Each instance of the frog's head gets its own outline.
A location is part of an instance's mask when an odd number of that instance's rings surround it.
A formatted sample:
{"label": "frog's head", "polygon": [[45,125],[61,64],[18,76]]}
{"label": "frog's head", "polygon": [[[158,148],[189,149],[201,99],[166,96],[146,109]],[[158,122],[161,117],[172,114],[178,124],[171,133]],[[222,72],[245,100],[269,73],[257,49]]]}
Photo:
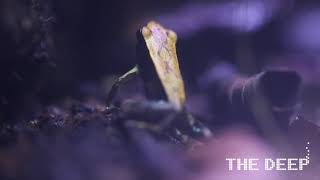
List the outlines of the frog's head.
{"label": "frog's head", "polygon": [[177,41],[177,34],[173,31],[169,29],[164,28],[162,25],[154,21],[150,21],[147,25],[138,30],[138,38],[141,39],[147,40],[151,38],[155,38],[157,42],[165,43],[169,44],[174,43],[174,45]]}

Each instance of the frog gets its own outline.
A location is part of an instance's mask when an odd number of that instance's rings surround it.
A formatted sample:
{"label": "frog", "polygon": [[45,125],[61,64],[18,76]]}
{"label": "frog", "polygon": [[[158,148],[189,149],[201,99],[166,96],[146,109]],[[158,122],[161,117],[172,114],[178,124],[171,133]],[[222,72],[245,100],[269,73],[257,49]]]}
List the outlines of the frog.
{"label": "frog", "polygon": [[[155,107],[151,104],[155,102],[160,103],[169,103],[178,114],[184,114],[185,120],[184,122],[179,122],[167,123],[174,126],[176,126],[170,130],[174,135],[170,136],[185,143],[190,140],[189,135],[198,137],[199,135],[207,138],[211,136],[211,131],[189,113],[185,109],[186,96],[184,83],[180,69],[176,48],[177,39],[177,34],[172,30],[166,28],[156,21],[151,21],[137,31],[136,60],[137,64],[133,68],[123,75],[115,82],[110,91],[107,98],[107,106],[109,106],[119,87],[119,86],[133,77],[138,76],[142,78],[145,88],[147,99],[151,101],[149,107]],[[141,122],[137,123],[140,127],[141,127]],[[151,127],[148,125],[144,125],[144,127]],[[132,106],[136,108],[140,106]]]}
{"label": "frog", "polygon": [[147,25],[141,28],[137,32],[137,36],[138,42],[136,47],[137,61],[137,65],[118,79],[118,80],[112,88],[107,99],[107,104],[109,104],[122,81],[126,81],[135,76],[140,74],[144,82],[148,99],[159,100],[167,100],[174,105],[174,109],[180,110],[184,109],[184,105],[186,98],[184,84],[180,70],[176,49],[177,36],[175,32],[169,29],[164,28],[162,25],[154,21],[150,21]]}

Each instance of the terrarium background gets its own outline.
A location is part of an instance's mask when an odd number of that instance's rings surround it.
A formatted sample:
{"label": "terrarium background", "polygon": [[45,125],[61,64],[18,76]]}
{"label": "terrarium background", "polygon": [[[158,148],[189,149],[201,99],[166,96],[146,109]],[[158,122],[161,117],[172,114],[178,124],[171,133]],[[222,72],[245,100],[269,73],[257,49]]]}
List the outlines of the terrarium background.
{"label": "terrarium background", "polygon": [[226,62],[234,64],[239,70],[245,74],[251,75],[260,71],[265,67],[277,64],[293,69],[301,73],[304,82],[302,98],[303,105],[302,113],[310,119],[317,121],[319,113],[318,103],[319,97],[318,89],[319,83],[317,78],[319,71],[320,38],[319,33],[319,12],[320,4],[317,0],[299,1],[290,0],[270,1],[255,0],[249,1],[185,1],[181,0],[159,1],[129,1],[124,0],[112,1],[91,1],[87,0],[71,1],[41,1],[39,12],[36,8],[37,1],[9,0],[0,1],[1,12],[0,24],[1,48],[0,56],[1,80],[1,119],[10,121],[26,116],[19,116],[22,112],[31,115],[43,106],[53,104],[70,97],[78,99],[93,98],[98,101],[104,101],[107,89],[107,84],[114,80],[111,75],[118,75],[124,73],[135,64],[135,31],[150,19],[157,20],[176,31],[178,35],[178,42],[177,49],[189,99],[193,99],[193,94],[201,92],[198,81],[205,70],[219,62]]}

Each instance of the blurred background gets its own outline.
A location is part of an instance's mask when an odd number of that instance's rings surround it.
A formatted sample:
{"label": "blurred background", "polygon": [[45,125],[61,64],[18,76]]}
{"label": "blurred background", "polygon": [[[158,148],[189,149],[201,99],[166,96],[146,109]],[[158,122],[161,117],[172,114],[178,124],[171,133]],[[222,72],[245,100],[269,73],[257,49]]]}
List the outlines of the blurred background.
{"label": "blurred background", "polygon": [[[178,42],[177,47],[182,73],[186,83],[188,97],[192,98],[194,93],[202,92],[198,81],[208,69],[222,62],[231,64],[240,72],[247,75],[251,75],[271,66],[280,66],[298,71],[303,78],[304,87],[303,100],[303,111],[311,119],[316,120],[320,114],[319,103],[319,83],[317,78],[319,74],[320,34],[319,10],[320,4],[317,0],[243,0],[239,1],[223,0],[207,0],[195,1],[179,0],[149,1],[145,0],[133,1],[120,0],[116,1],[80,0],[76,2],[59,0],[55,1],[46,0],[42,1],[32,0],[1,0],[0,34],[1,38],[0,67],[1,88],[0,93],[1,119],[11,120],[15,119],[22,113],[28,112],[44,105],[57,102],[64,98],[69,97],[81,99],[90,96],[102,100],[107,92],[106,82],[110,82],[110,78],[125,72],[135,64],[135,49],[136,39],[135,34],[138,28],[150,20],[158,21],[178,33]],[[195,100],[202,99],[196,96]]]}
{"label": "blurred background", "polygon": [[[187,98],[187,107],[189,111],[209,121],[213,119],[231,123],[236,119],[250,119],[242,108],[230,106],[223,101],[229,99],[219,94],[221,90],[225,94],[224,83],[237,78],[255,77],[271,87],[266,90],[272,97],[270,101],[278,106],[281,112],[289,110],[290,118],[301,118],[314,122],[293,125],[288,135],[297,143],[297,149],[304,147],[306,137],[312,137],[315,142],[319,137],[319,127],[313,125],[320,124],[320,18],[320,0],[164,0],[158,1],[136,0],[119,0],[115,1],[89,0],[66,1],[62,0],[0,0],[0,135],[6,135],[5,142],[13,140],[7,137],[7,125],[32,119],[49,106],[60,105],[67,100],[74,99],[83,102],[91,101],[103,105],[110,86],[118,76],[125,73],[136,64],[136,31],[150,20],[157,21],[167,28],[174,30],[178,34],[177,50],[181,71],[185,82]],[[101,130],[104,118],[100,112],[80,106],[75,108],[75,113],[63,113],[57,106],[47,111],[48,116],[41,116],[45,121],[53,119],[55,127],[69,127],[59,122],[69,118],[91,119],[100,120],[85,131],[80,128],[81,133],[85,132],[76,143],[67,142],[59,136],[36,136],[33,146],[26,138],[16,138],[18,143],[10,149],[0,148],[0,178],[3,169],[7,177],[14,177],[22,179],[123,179],[133,179],[132,175],[158,172],[166,179],[229,179],[237,178],[240,174],[227,174],[221,165],[225,160],[220,158],[230,154],[242,155],[242,151],[249,153],[256,153],[259,158],[271,152],[272,148],[259,138],[256,133],[235,130],[225,131],[206,147],[196,151],[191,156],[168,151],[166,146],[161,146],[150,137],[139,133],[131,139],[136,142],[131,144],[126,141],[109,146],[115,142],[113,134],[105,140],[101,134],[105,135],[105,129]],[[141,80],[134,79],[120,92],[119,99],[142,97]],[[199,159],[206,162],[207,169],[199,176],[190,175],[183,158],[197,159],[191,169],[199,168],[197,163]],[[248,174],[240,177],[264,179],[283,179],[274,174]],[[291,72],[290,77],[265,73],[255,76],[256,74],[271,69],[279,69]],[[309,171],[310,179],[316,179],[318,164]],[[266,129],[271,134],[276,134],[273,129]],[[51,163],[42,167],[44,160]],[[130,153],[127,146],[134,147]],[[24,128],[13,126],[19,131]],[[286,114],[279,118],[289,118]],[[261,119],[268,121],[268,116]],[[116,165],[111,163],[120,162]]]}

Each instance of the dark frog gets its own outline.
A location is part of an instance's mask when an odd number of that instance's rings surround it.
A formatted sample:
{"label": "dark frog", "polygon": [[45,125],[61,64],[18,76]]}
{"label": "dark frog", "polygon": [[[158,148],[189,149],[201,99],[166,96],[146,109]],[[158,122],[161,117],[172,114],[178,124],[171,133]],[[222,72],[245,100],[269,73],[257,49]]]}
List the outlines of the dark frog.
{"label": "dark frog", "polygon": [[[119,79],[114,85],[109,94],[107,101],[107,105],[109,105],[117,89],[121,83],[131,77],[139,74],[143,80],[147,98],[151,101],[143,102],[135,102],[133,106],[126,106],[126,110],[127,114],[131,114],[127,111],[140,112],[141,115],[146,116],[146,109],[156,115],[163,105],[167,103],[171,109],[175,112],[176,116],[169,113],[171,118],[163,118],[170,123],[163,122],[164,120],[157,122],[144,121],[146,123],[165,124],[172,127],[172,133],[187,140],[189,136],[196,137],[210,136],[210,131],[203,126],[201,122],[197,120],[185,110],[185,101],[186,101],[184,84],[180,70],[176,49],[177,36],[176,33],[171,30],[165,28],[158,23],[151,21],[145,26],[138,30],[137,35],[138,42],[137,45],[137,65],[131,70],[119,78]],[[146,117],[141,117],[141,119],[149,119]],[[157,127],[155,126],[144,126],[147,127]],[[139,126],[142,126],[140,121]]]}

